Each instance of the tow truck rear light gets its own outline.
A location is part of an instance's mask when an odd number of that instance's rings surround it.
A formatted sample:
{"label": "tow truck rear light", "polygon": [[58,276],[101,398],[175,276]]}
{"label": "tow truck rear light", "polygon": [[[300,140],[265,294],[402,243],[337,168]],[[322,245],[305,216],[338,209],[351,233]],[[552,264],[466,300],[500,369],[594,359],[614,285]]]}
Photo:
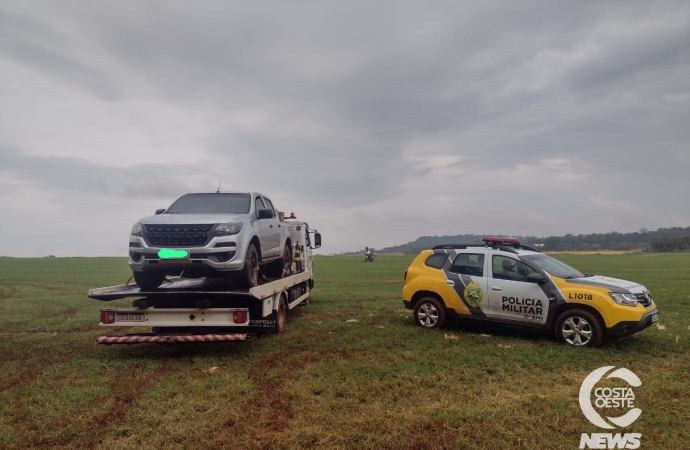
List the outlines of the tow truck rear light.
{"label": "tow truck rear light", "polygon": [[100,322],[104,324],[111,324],[115,322],[115,313],[114,311],[102,310],[100,313]]}
{"label": "tow truck rear light", "polygon": [[245,311],[237,311],[233,312],[233,321],[236,323],[245,323],[247,320],[247,312]]}

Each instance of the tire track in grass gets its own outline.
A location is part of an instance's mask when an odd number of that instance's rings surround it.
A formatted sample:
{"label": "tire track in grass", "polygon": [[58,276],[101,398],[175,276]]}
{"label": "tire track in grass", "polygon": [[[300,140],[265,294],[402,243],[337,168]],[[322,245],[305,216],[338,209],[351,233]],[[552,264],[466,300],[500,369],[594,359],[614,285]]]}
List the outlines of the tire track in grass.
{"label": "tire track in grass", "polygon": [[[99,412],[96,408],[91,408],[83,415],[66,413],[58,423],[53,422],[48,434],[41,430],[40,417],[35,417],[18,397],[14,403],[15,431],[24,437],[19,447],[52,448],[93,448],[100,444],[111,430],[124,422],[130,409],[136,405],[137,401],[146,390],[160,382],[168,373],[179,371],[180,363],[176,361],[170,361],[153,367],[132,367],[110,373],[109,390],[112,401],[105,409]],[[24,378],[21,383],[33,382],[48,369],[44,368],[38,373],[32,373],[31,382]],[[69,358],[62,358],[50,366],[67,362]]]}
{"label": "tire track in grass", "polygon": [[253,395],[247,396],[240,408],[243,413],[225,420],[222,429],[219,429],[212,442],[211,448],[224,448],[230,446],[238,446],[242,448],[255,448],[259,449],[282,448],[285,443],[285,432],[290,430],[295,414],[290,403],[293,394],[288,394],[291,389],[290,383],[300,371],[304,370],[311,364],[316,362],[320,363],[335,358],[346,357],[352,354],[350,350],[329,351],[327,355],[314,349],[310,350],[295,350],[288,353],[278,352],[263,355],[249,367],[248,374],[255,387]]}

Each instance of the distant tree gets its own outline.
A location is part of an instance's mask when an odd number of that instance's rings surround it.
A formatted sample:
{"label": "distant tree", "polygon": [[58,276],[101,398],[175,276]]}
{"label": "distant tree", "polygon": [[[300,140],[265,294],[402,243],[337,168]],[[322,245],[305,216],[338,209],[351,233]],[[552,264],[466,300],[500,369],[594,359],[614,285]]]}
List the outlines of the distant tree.
{"label": "distant tree", "polygon": [[[543,237],[529,236],[520,237],[522,242],[527,245],[544,244],[543,251],[603,250],[623,250],[639,248],[660,251],[652,249],[652,242],[656,240],[663,240],[676,237],[683,238],[690,235],[690,227],[673,227],[669,228],[660,228],[653,232],[643,227],[638,232],[626,233],[615,232],[572,235]],[[383,248],[379,253],[398,253],[417,254],[422,250],[431,248],[436,245],[447,244],[457,244],[476,243],[480,242],[483,235],[475,234],[464,234],[452,236],[422,236],[413,241],[397,246]],[[680,243],[673,244],[665,241],[658,243],[657,246],[673,248],[683,247],[682,238]]]}
{"label": "distant tree", "polygon": [[665,238],[661,238],[652,240],[651,245],[651,250],[659,252],[664,252],[685,251],[690,250],[690,234],[685,236],[681,236]]}

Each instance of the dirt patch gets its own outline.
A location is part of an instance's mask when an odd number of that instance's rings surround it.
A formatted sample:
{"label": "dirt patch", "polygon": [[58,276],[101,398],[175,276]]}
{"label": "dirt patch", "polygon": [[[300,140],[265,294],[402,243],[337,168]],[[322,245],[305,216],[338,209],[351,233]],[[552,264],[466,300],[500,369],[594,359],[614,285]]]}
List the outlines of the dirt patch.
{"label": "dirt patch", "polygon": [[17,290],[16,286],[2,285],[0,285],[0,300],[5,300],[10,298],[13,297]]}

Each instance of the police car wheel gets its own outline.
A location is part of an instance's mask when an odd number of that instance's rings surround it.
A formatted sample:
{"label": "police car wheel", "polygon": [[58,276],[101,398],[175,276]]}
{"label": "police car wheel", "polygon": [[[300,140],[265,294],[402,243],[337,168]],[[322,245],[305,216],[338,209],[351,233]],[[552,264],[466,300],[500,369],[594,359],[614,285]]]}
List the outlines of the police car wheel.
{"label": "police car wheel", "polygon": [[446,320],[446,312],[445,308],[438,299],[431,297],[426,297],[418,301],[414,309],[414,316],[416,324],[421,327],[431,329],[441,328],[445,326]]}
{"label": "police car wheel", "polygon": [[600,320],[593,314],[588,311],[581,309],[574,309],[566,311],[560,315],[556,322],[555,330],[558,340],[566,344],[574,346],[591,347],[600,347],[604,337],[603,327]]}

